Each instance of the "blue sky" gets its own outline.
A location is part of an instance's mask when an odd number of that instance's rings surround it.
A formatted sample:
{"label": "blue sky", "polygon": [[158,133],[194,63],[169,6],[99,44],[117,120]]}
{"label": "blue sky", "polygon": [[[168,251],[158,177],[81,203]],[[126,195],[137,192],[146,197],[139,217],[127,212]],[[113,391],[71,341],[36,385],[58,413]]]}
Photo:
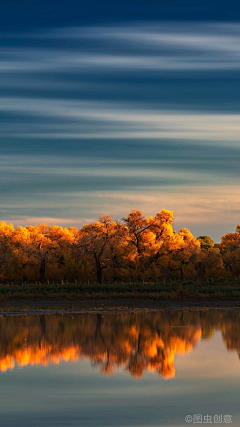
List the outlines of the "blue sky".
{"label": "blue sky", "polygon": [[226,231],[234,231],[240,220],[239,176],[240,96],[240,8],[234,3],[200,2],[167,2],[107,2],[51,1],[9,0],[0,2],[0,120],[1,124],[0,165],[1,195],[0,202],[1,220],[19,225],[43,223],[77,226],[96,220],[101,214],[108,213],[119,219],[137,207],[147,215],[152,215],[164,208],[174,211],[176,230],[185,225],[196,235],[210,234],[217,242]]}

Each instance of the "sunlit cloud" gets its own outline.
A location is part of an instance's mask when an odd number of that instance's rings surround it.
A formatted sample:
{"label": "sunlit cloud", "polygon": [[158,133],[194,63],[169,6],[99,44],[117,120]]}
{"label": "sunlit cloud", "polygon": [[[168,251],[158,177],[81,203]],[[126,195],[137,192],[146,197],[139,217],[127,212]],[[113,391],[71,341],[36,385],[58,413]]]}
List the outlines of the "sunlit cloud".
{"label": "sunlit cloud", "polygon": [[212,225],[223,222],[232,223],[234,228],[240,220],[240,202],[238,192],[238,186],[217,186],[206,186],[196,186],[180,187],[177,191],[173,186],[163,187],[161,189],[148,191],[145,187],[142,191],[116,192],[103,192],[94,194],[94,198],[101,199],[103,204],[102,211],[110,211],[115,215],[123,214],[137,207],[141,209],[147,215],[151,215],[155,212],[159,212],[163,208],[174,211],[176,218],[176,222],[191,226],[195,224]]}
{"label": "sunlit cloud", "polygon": [[[80,227],[84,224],[95,222],[100,215],[107,213],[118,219],[125,217],[132,209],[140,209],[145,216],[154,215],[162,209],[167,209],[173,211],[175,216],[174,226],[177,231],[182,227],[188,227],[196,237],[203,234],[210,234],[216,241],[220,241],[220,237],[227,232],[234,232],[240,220],[240,202],[238,194],[239,187],[226,185],[204,186],[187,186],[180,186],[177,191],[175,186],[167,186],[156,189],[145,187],[141,189],[132,188],[127,191],[93,191],[89,192],[79,191],[62,192],[57,198],[51,191],[45,195],[37,195],[26,198],[24,204],[17,200],[13,203],[4,203],[4,209],[0,206],[2,212],[1,219],[16,226],[45,223],[52,225],[56,224],[66,227],[74,226]],[[46,211],[52,212],[50,216],[43,216]],[[67,217],[60,216],[63,212],[68,213]],[[31,212],[31,215],[27,215],[23,212]],[[54,205],[51,207],[51,200]]]}
{"label": "sunlit cloud", "polygon": [[46,224],[49,226],[58,225],[56,226],[69,227],[80,227],[85,223],[89,223],[93,222],[97,219],[95,218],[90,218],[92,217],[85,218],[81,218],[78,220],[70,218],[46,217],[42,217],[22,215],[15,215],[6,218],[2,218],[1,221],[12,224],[16,227],[21,226],[38,225],[42,224]]}

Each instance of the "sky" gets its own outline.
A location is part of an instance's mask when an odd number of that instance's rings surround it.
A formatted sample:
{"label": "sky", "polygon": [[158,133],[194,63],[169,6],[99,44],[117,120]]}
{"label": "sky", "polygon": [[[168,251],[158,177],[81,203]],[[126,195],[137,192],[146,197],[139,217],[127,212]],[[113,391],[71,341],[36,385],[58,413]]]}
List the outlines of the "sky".
{"label": "sky", "polygon": [[217,243],[226,232],[234,232],[240,220],[239,174],[240,148],[240,7],[236,2],[192,1],[112,1],[42,0],[1,0],[0,5],[0,177],[1,186],[0,220],[17,225],[31,225],[43,223],[78,227],[95,220],[105,212],[120,220],[134,209],[141,209],[144,215],[154,215],[162,209],[173,210],[175,217],[174,228],[188,227],[196,237],[209,234]]}

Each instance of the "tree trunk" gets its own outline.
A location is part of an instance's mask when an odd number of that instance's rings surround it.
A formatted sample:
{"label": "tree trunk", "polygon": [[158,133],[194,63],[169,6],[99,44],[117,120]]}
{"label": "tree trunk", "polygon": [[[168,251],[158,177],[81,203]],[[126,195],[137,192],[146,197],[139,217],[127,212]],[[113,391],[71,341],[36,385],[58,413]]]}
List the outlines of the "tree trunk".
{"label": "tree trunk", "polygon": [[40,270],[40,281],[42,284],[45,280],[45,276],[46,264],[46,260],[45,256],[41,259]]}
{"label": "tree trunk", "polygon": [[97,263],[97,282],[100,284],[102,284],[102,268],[100,263]]}
{"label": "tree trunk", "polygon": [[99,259],[95,253],[94,259],[95,258],[96,269],[97,275],[97,282],[100,284],[102,284],[102,270],[103,268]]}

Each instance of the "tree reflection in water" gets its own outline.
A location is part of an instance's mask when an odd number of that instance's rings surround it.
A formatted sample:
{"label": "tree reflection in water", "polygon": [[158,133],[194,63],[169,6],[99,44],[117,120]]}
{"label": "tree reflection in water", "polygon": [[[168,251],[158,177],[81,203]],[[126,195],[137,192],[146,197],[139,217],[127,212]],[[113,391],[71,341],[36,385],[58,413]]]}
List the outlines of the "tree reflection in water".
{"label": "tree reflection in water", "polygon": [[89,359],[93,366],[99,367],[102,374],[106,375],[113,374],[116,368],[122,367],[135,377],[141,377],[146,370],[155,371],[165,379],[175,377],[174,359],[176,354],[184,354],[191,351],[195,347],[198,340],[211,338],[218,329],[222,334],[223,340],[228,350],[236,350],[240,355],[240,310],[216,310],[202,311],[166,311],[142,313],[119,313],[59,315],[32,315],[0,317],[0,371],[12,369],[17,365],[21,367],[28,365],[47,365],[51,363],[58,364],[62,361],[73,362],[83,358]]}

